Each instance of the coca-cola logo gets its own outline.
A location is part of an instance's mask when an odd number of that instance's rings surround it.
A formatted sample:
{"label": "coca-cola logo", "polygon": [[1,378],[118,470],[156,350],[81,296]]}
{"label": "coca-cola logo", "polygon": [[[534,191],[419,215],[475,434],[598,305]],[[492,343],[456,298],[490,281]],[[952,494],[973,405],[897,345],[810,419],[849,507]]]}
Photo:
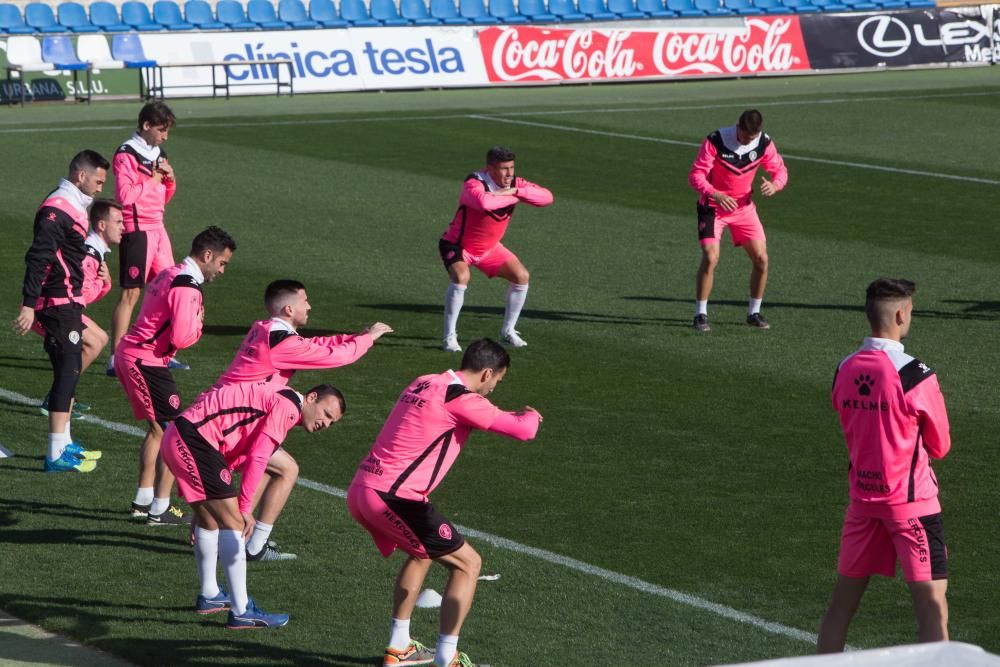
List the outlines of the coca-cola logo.
{"label": "coca-cola logo", "polygon": [[647,30],[592,30],[546,29],[530,26],[522,27],[490,28],[482,31],[479,37],[490,80],[504,82],[523,81],[598,80],[687,75],[720,75],[741,73],[790,71],[809,67],[797,17],[747,18],[739,28],[706,28]]}

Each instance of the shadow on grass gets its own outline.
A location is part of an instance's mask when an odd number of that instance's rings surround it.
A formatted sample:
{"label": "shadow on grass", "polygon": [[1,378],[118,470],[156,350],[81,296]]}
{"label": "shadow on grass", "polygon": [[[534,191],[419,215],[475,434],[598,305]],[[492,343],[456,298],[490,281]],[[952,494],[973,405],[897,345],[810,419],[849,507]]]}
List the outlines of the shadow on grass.
{"label": "shadow on grass", "polygon": [[[45,514],[86,520],[127,519],[127,513],[103,508],[91,507],[83,510],[76,506],[60,503],[43,502],[0,498],[0,511],[5,513],[20,512],[35,514]],[[38,470],[41,470],[41,461],[43,457],[31,457],[39,460]]]}
{"label": "shadow on grass", "polygon": [[[227,631],[220,626],[218,639],[200,641],[139,638],[104,640],[94,643],[99,648],[146,667],[184,667],[209,664],[219,666],[243,667],[248,664],[296,667],[353,667],[359,665],[378,665],[382,663],[381,657],[361,656],[316,652],[296,648],[272,646],[254,641],[242,633]],[[282,632],[279,629],[261,632]]]}
{"label": "shadow on grass", "polygon": [[190,556],[190,548],[182,547],[182,536],[167,537],[119,531],[97,530],[92,528],[85,530],[77,530],[60,528],[28,529],[19,530],[7,528],[0,535],[0,544],[15,545],[66,545],[100,547],[109,547],[113,549],[134,549],[138,551],[164,554]]}
{"label": "shadow on grass", "polygon": [[[619,314],[606,314],[577,311],[565,311],[524,309],[521,313],[521,319],[606,324],[641,326],[651,324],[674,326],[687,326],[687,319],[656,317],[637,317]],[[377,310],[404,312],[439,316],[443,315],[443,306],[439,304],[401,304],[384,303],[380,304],[355,304],[359,307]],[[502,318],[505,310],[499,307],[475,306],[466,306],[462,308],[462,315],[469,314]]]}

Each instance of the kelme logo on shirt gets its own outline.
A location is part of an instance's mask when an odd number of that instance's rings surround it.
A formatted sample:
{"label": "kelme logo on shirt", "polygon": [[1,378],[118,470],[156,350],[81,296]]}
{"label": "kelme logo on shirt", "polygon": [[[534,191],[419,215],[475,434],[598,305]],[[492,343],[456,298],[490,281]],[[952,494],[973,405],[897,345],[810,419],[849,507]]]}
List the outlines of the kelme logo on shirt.
{"label": "kelme logo on shirt", "polygon": [[867,396],[871,394],[871,388],[875,382],[868,374],[861,374],[858,378],[854,380],[855,385],[857,386],[859,395],[863,396]]}

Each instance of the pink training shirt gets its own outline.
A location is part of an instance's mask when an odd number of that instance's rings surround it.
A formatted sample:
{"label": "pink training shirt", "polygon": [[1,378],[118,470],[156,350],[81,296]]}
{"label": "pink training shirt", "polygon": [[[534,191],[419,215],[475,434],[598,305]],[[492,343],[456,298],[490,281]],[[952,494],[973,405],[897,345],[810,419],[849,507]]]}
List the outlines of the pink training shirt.
{"label": "pink training shirt", "polygon": [[485,397],[469,390],[458,374],[450,370],[444,373],[418,377],[402,392],[370,452],[360,464],[352,484],[358,484],[402,498],[427,502],[430,493],[439,485],[459,455],[472,430],[476,429],[495,432],[520,440],[529,440],[535,437],[539,424],[538,413],[530,412],[520,415],[500,410]]}
{"label": "pink training shirt", "polygon": [[202,287],[204,277],[200,269],[190,256],[181,262],[159,273],[146,289],[139,314],[136,321],[122,339],[118,349],[124,354],[143,361],[147,366],[166,366],[171,358],[177,351],[194,345],[200,338],[202,330]]}
{"label": "pink training shirt", "polygon": [[464,182],[457,211],[443,237],[446,241],[459,245],[473,256],[483,256],[502,239],[516,205],[522,201],[537,207],[549,206],[554,200],[552,193],[547,189],[516,176],[513,184],[517,191],[517,195],[493,195],[488,193],[501,189],[484,169],[469,175]]}
{"label": "pink training shirt", "polygon": [[85,304],[89,305],[107,295],[111,289],[112,285],[110,278],[106,281],[99,276],[100,268],[105,262],[105,256],[111,250],[97,232],[91,231],[86,240],[86,253],[82,262],[83,274],[82,294]]}
{"label": "pink training shirt", "polygon": [[278,317],[254,322],[230,365],[217,381],[215,387],[238,382],[258,382],[263,381],[286,385],[297,370],[324,369],[336,368],[354,363],[375,344],[370,334],[346,335],[307,338],[300,335],[286,322]]}
{"label": "pink training shirt", "polygon": [[788,173],[783,161],[769,135],[762,133],[748,145],[742,145],[737,141],[736,125],[717,130],[709,135],[701,146],[689,174],[689,185],[701,195],[700,203],[717,206],[710,196],[713,192],[720,191],[736,199],[741,207],[750,203],[753,181],[758,168],[762,165],[771,176],[774,187],[779,191],[787,185]]}
{"label": "pink training shirt", "polygon": [[158,181],[153,177],[160,160],[167,157],[160,147],[149,146],[137,133],[117,149],[112,162],[112,167],[115,178],[116,199],[121,203],[125,233],[136,231],[146,231],[163,228],[165,207],[176,191],[176,182],[172,179]]}
{"label": "pink training shirt", "polygon": [[236,384],[211,389],[201,394],[180,416],[192,424],[203,438],[223,455],[231,470],[242,472],[239,508],[243,513],[251,511],[253,497],[263,475],[270,457],[283,442],[291,429],[301,422],[303,397],[292,389],[272,384]]}
{"label": "pink training shirt", "polygon": [[839,414],[850,458],[850,494],[852,511],[861,516],[901,519],[924,516],[940,512],[937,481],[930,467],[929,458],[944,458],[950,448],[949,424],[944,402],[935,373],[920,361],[904,353],[902,344],[888,339],[865,338],[862,348],[842,361],[835,376],[832,394],[833,405]]}

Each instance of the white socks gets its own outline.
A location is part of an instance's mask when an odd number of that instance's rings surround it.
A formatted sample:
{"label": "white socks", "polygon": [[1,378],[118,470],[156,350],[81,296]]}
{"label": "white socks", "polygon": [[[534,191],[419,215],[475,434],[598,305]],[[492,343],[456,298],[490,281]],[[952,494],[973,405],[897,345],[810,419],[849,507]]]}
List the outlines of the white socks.
{"label": "white socks", "polygon": [[696,300],[696,311],[695,315],[707,315],[707,306],[708,300]]}
{"label": "white socks", "polygon": [[748,298],[748,315],[752,315],[760,312],[762,301],[761,299]]}
{"label": "white socks", "polygon": [[[71,429],[72,413],[70,420],[68,420],[64,429],[64,434],[68,442],[72,442],[73,441],[71,433]],[[71,414],[72,412],[72,403],[71,405]]]}
{"label": "white socks", "polygon": [[435,658],[434,665],[437,667],[448,667],[454,658],[457,651],[459,635],[448,635],[440,634],[438,642],[435,651]]}
{"label": "white socks", "polygon": [[409,645],[411,640],[409,631],[410,627],[410,619],[402,620],[393,618],[391,624],[389,646],[396,650],[405,650]]}
{"label": "white socks", "polygon": [[207,530],[196,526],[194,550],[200,582],[200,594],[207,598],[213,598],[218,595],[220,591],[217,580],[216,573],[219,549],[219,530]]}
{"label": "white socks", "polygon": [[249,553],[255,555],[265,547],[274,525],[262,523],[264,522],[256,522],[254,530],[246,547]]}
{"label": "white socks", "polygon": [[166,498],[153,498],[149,512],[150,515],[158,515],[162,514],[168,510],[170,502],[170,497]]}
{"label": "white socks", "polygon": [[229,588],[232,612],[237,615],[245,614],[248,604],[248,596],[246,582],[246,572],[245,545],[241,531],[233,530],[219,530],[218,555],[224,570]]}
{"label": "white socks", "polygon": [[66,432],[61,433],[50,433],[48,440],[48,460],[55,461],[61,457],[65,447],[72,442]]}
{"label": "white socks", "polygon": [[446,338],[457,335],[457,321],[464,302],[465,292],[468,286],[452,283],[451,282],[445,292],[444,305],[444,338]]}
{"label": "white socks", "polygon": [[151,505],[154,498],[154,491],[153,487],[138,487],[137,491],[133,502],[137,505]]}
{"label": "white socks", "polygon": [[527,296],[529,285],[515,284],[511,283],[507,292],[505,313],[501,332],[505,333],[514,330]]}

